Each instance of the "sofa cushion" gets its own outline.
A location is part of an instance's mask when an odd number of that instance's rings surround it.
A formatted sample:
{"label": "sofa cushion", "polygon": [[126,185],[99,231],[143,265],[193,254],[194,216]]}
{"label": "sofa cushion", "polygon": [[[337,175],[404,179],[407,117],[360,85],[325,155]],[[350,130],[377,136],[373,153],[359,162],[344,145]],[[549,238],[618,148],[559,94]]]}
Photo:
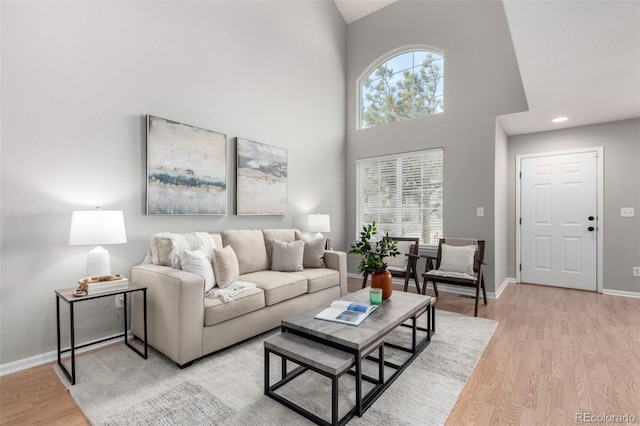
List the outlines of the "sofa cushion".
{"label": "sofa cushion", "polygon": [[324,262],[324,255],[326,242],[326,238],[317,238],[309,241],[305,241],[304,245],[303,264],[304,268],[325,268],[326,266]]}
{"label": "sofa cushion", "polygon": [[175,233],[164,232],[155,234],[150,238],[149,245],[149,256],[151,263],[172,267],[177,269],[181,269],[181,261],[184,250],[191,250],[202,249],[210,258],[214,247],[222,248],[222,245],[217,242],[213,234],[208,234],[203,232],[185,233]]}
{"label": "sofa cushion", "polygon": [[277,240],[283,242],[292,242],[298,240],[302,240],[302,235],[299,230],[295,229],[266,229],[262,231],[266,249],[270,268],[272,265],[272,241]]}
{"label": "sofa cushion", "polygon": [[307,292],[312,293],[335,286],[339,286],[340,282],[339,272],[336,270],[325,268],[306,268],[302,271],[294,273],[306,277],[308,281],[307,286]]}
{"label": "sofa cushion", "polygon": [[222,249],[214,249],[213,258],[213,267],[218,287],[223,288],[227,287],[232,282],[238,280],[239,276],[239,272],[238,261],[235,252],[231,246],[227,246]]}
{"label": "sofa cushion", "polygon": [[202,249],[197,250],[187,250],[183,252],[182,261],[182,270],[202,276],[204,279],[205,284],[204,291],[206,292],[216,285],[212,262],[206,253]]}
{"label": "sofa cushion", "polygon": [[233,302],[225,302],[217,298],[213,299],[205,298],[204,301],[205,310],[204,325],[209,326],[217,324],[240,316],[253,311],[263,308],[265,305],[264,291],[258,288],[255,288],[241,292],[233,297]]}
{"label": "sofa cushion", "polygon": [[304,242],[301,240],[290,242],[282,242],[274,239],[272,241],[272,264],[271,269],[275,271],[288,272],[294,272],[303,270],[303,264]]}
{"label": "sofa cushion", "polygon": [[265,270],[242,275],[240,277],[241,281],[246,281],[254,283],[265,292],[265,302],[266,306],[270,306],[286,300],[294,298],[307,292],[307,278],[296,273],[284,272]]}
{"label": "sofa cushion", "polygon": [[150,252],[151,258],[151,263],[167,266],[171,266],[170,257],[172,250],[172,241],[168,238],[161,235],[163,234],[155,234],[150,238],[149,243]]}
{"label": "sofa cushion", "polygon": [[235,251],[238,261],[240,275],[257,271],[261,271],[269,269],[269,264],[264,240],[262,231],[258,230],[227,230],[222,233],[223,246],[230,245]]}

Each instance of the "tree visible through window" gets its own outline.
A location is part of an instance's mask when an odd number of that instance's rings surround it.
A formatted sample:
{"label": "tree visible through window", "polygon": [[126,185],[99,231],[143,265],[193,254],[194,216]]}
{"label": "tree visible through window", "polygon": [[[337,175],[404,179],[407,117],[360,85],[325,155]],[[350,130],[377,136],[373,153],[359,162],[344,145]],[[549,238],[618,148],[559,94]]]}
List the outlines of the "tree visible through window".
{"label": "tree visible through window", "polygon": [[356,229],[358,234],[363,226],[371,223],[375,220],[380,236],[388,231],[390,236],[403,237],[419,237],[422,245],[436,245],[443,232],[442,207],[443,191],[443,150],[438,149],[356,160]]}
{"label": "tree visible through window", "polygon": [[361,104],[361,128],[367,128],[389,123],[418,117],[443,111],[444,61],[443,56],[437,53],[423,50],[402,53],[391,58],[376,68],[360,84]]}

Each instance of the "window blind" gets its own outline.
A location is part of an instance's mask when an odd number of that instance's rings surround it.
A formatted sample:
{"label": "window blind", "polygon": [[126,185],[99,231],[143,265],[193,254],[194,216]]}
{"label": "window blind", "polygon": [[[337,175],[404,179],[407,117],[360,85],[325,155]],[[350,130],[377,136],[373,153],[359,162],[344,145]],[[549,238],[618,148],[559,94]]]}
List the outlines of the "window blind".
{"label": "window blind", "polygon": [[372,223],[375,219],[379,238],[388,231],[390,236],[401,237],[419,237],[421,245],[436,245],[443,232],[442,207],[443,191],[443,150],[440,148],[428,150],[356,160],[356,213],[357,239],[363,226]]}

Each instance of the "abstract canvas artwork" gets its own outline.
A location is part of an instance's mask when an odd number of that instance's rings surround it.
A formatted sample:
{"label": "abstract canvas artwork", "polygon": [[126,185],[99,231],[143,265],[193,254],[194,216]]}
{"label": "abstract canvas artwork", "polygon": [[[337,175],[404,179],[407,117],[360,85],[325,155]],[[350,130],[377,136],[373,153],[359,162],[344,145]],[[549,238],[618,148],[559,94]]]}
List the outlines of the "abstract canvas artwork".
{"label": "abstract canvas artwork", "polygon": [[226,162],[227,138],[224,134],[148,115],[147,120],[147,214],[182,215],[226,215]]}
{"label": "abstract canvas artwork", "polygon": [[244,139],[237,138],[236,142],[237,156],[237,215],[287,215],[287,149],[280,148]]}

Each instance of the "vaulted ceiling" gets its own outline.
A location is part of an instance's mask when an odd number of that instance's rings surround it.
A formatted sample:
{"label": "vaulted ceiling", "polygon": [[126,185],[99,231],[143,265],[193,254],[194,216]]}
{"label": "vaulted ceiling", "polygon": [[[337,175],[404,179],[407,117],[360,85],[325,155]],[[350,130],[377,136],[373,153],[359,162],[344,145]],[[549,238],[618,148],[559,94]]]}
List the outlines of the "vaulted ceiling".
{"label": "vaulted ceiling", "polygon": [[[507,134],[511,135],[536,132],[640,117],[640,2],[620,0],[583,1],[502,0],[530,111],[500,117],[500,121]],[[395,0],[334,0],[343,17],[348,24],[395,2]],[[552,119],[561,116],[569,118],[564,123],[553,123]]]}

